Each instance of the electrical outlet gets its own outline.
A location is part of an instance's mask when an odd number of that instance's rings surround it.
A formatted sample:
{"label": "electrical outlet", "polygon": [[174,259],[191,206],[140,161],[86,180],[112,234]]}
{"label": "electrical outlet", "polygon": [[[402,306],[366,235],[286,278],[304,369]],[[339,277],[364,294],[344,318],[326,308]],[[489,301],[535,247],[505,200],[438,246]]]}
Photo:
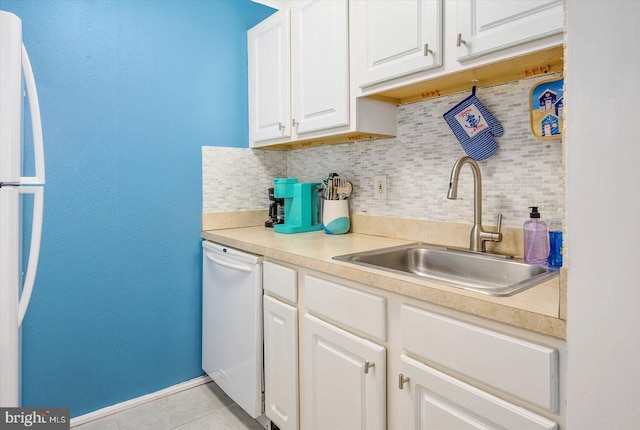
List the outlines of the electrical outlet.
{"label": "electrical outlet", "polygon": [[374,177],[374,199],[385,200],[387,199],[387,186],[386,175],[382,175]]}

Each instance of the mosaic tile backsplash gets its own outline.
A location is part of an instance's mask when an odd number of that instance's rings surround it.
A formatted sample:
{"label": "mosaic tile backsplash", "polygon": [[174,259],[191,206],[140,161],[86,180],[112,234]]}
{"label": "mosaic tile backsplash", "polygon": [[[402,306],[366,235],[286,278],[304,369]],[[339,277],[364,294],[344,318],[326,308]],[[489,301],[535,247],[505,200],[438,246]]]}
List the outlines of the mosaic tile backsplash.
{"label": "mosaic tile backsplash", "polygon": [[[446,199],[451,170],[455,160],[466,154],[441,115],[470,94],[462,93],[400,106],[398,116],[398,134],[397,138],[323,146],[285,152],[212,147],[203,147],[203,212],[216,211],[265,209],[268,205],[266,190],[274,177],[296,177],[302,182],[321,180],[333,171],[345,176],[355,185],[350,200],[351,213],[463,223],[473,223],[473,174],[468,166],[463,167],[460,177],[457,200]],[[531,134],[529,120],[529,90],[542,79],[527,79],[493,87],[479,89],[476,94],[504,128],[504,135],[496,139],[499,145],[497,153],[490,158],[479,162],[483,183],[483,224],[488,227],[495,223],[499,212],[503,214],[503,225],[520,228],[528,216],[528,206],[539,206],[543,219],[549,220],[554,214],[564,218],[564,175],[561,140],[540,141]],[[386,175],[388,197],[385,201],[374,199],[374,177]]]}
{"label": "mosaic tile backsplash", "polygon": [[273,177],[286,177],[286,153],[282,151],[262,151],[243,148],[213,147],[204,146],[202,150],[203,168],[203,213],[268,209],[269,203],[267,188],[273,187]]}

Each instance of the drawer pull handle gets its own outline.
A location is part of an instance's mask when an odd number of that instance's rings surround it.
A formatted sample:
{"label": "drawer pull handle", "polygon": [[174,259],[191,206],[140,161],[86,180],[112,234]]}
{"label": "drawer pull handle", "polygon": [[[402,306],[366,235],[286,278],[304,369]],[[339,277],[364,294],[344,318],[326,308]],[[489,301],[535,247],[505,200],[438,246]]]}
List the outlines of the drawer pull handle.
{"label": "drawer pull handle", "polygon": [[429,49],[429,45],[427,44],[425,44],[424,47],[424,56],[428,56],[431,52],[432,55],[433,51],[434,50]]}
{"label": "drawer pull handle", "polygon": [[280,131],[284,131],[285,129],[285,125],[281,122],[279,122],[278,125],[278,127]]}
{"label": "drawer pull handle", "polygon": [[467,43],[462,37],[462,33],[458,33],[457,36],[457,42],[456,46],[459,47],[463,44],[467,45],[465,44]]}
{"label": "drawer pull handle", "polygon": [[364,369],[364,373],[367,374],[369,373],[369,369],[375,367],[375,362],[365,361]]}
{"label": "drawer pull handle", "polygon": [[401,374],[399,374],[399,389],[402,390],[405,383],[408,383],[410,380],[410,378]]}

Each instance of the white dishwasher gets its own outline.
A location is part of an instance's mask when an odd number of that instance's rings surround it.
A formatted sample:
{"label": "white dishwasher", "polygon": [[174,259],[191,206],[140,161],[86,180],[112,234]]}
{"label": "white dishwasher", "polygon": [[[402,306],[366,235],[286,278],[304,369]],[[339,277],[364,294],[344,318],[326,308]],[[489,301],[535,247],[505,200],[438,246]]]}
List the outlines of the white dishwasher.
{"label": "white dishwasher", "polygon": [[202,320],[202,368],[226,394],[255,419],[263,413],[263,371],[262,270],[262,257],[242,252],[207,241],[203,241],[203,297]]}

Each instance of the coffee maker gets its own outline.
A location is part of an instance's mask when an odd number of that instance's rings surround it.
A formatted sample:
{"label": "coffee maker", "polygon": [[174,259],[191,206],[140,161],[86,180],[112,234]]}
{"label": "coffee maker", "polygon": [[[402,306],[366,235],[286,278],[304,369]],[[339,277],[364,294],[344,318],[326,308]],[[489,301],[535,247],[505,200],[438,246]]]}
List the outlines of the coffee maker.
{"label": "coffee maker", "polygon": [[282,233],[299,233],[320,230],[322,229],[320,195],[318,191],[322,183],[311,182],[301,183],[295,178],[274,178],[274,197],[284,199],[284,214],[285,222],[274,226],[275,232]]}
{"label": "coffee maker", "polygon": [[284,215],[284,198],[276,198],[274,194],[274,188],[268,188],[269,200],[273,202],[269,206],[269,214],[267,219],[265,222],[265,227],[272,227],[276,224],[282,224],[285,222]]}

